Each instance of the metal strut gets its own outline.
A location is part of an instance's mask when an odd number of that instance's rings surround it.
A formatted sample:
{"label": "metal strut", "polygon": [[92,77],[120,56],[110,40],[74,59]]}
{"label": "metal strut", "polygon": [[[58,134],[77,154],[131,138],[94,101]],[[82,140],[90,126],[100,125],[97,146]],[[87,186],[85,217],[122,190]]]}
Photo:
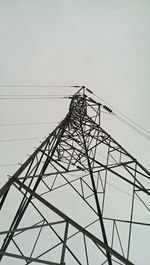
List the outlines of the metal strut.
{"label": "metal strut", "polygon": [[[49,264],[67,264],[68,253],[75,262],[75,264],[84,265],[86,260],[87,265],[91,265],[89,247],[88,243],[90,239],[99,250],[103,259],[100,264],[105,264],[106,262],[110,265],[122,262],[128,265],[134,265],[129,259],[129,252],[131,257],[132,237],[132,229],[136,226],[141,226],[150,227],[148,221],[140,221],[134,219],[134,213],[137,199],[148,212],[150,212],[148,205],[145,198],[150,195],[150,173],[128,152],[101,127],[101,104],[86,95],[86,91],[92,93],[82,85],[79,90],[71,97],[71,101],[68,113],[64,119],[7,182],[0,190],[0,210],[6,207],[10,192],[13,185],[19,193],[21,197],[20,203],[12,219],[11,224],[0,232],[0,237],[3,236],[3,240],[0,251],[0,260],[6,256],[24,260],[27,264],[34,262]],[[50,203],[52,199],[48,195],[54,192],[56,196],[65,188],[67,192],[67,186],[82,201],[95,218],[90,225],[86,223],[86,228],[91,227],[93,223],[99,222],[102,240],[84,228],[77,222],[56,207]],[[109,215],[109,211],[105,217],[105,203],[113,203],[113,199],[110,200],[110,193],[107,191],[108,187],[115,187],[115,180],[122,184],[132,192],[128,209],[129,214],[124,221],[115,208],[119,218]],[[52,232],[59,242],[53,245],[50,249],[46,249],[35,258],[34,253],[39,242],[43,229],[48,229]],[[28,231],[36,230],[38,227],[40,230],[34,241],[30,257],[28,257],[17,242],[18,234],[24,241],[24,234]],[[84,263],[70,244],[71,240],[75,240],[78,233],[82,235],[82,243],[84,247]],[[40,218],[39,222],[34,223],[21,226],[21,222],[24,218],[30,205]],[[40,258],[58,247],[60,247],[58,261],[51,261]],[[46,207],[48,212],[53,211],[60,219],[54,221],[45,216],[43,209],[39,209],[35,201]],[[11,242],[15,245],[20,254],[7,252],[8,246],[11,250]],[[119,223],[126,225],[127,228],[126,236],[124,231],[120,231]],[[59,235],[59,228],[57,232],[58,224],[64,225],[63,235]],[[120,249],[115,250],[115,234],[119,243]],[[127,251],[122,241],[125,236],[127,243]],[[105,155],[99,156],[101,150],[105,150]],[[71,227],[78,231],[70,234]],[[105,110],[111,113],[107,106],[103,106]],[[110,229],[107,230],[106,222],[110,224]],[[45,190],[41,192],[43,185]],[[63,200],[63,196],[57,197]],[[108,209],[112,209],[110,204]],[[141,194],[144,194],[144,200]],[[109,241],[111,236],[112,242]],[[149,181],[149,185],[145,184]]]}

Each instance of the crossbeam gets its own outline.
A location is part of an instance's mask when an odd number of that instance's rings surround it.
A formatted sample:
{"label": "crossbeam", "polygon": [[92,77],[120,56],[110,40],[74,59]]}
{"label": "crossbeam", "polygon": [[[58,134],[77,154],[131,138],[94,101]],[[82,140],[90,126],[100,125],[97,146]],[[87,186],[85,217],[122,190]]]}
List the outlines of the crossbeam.
{"label": "crossbeam", "polygon": [[122,262],[127,265],[134,265],[134,264],[121,255],[113,249],[112,248],[108,246],[99,239],[92,234],[86,230],[81,226],[69,217],[66,215],[53,205],[51,204],[28,187],[24,184],[22,183],[17,179],[13,179],[17,184],[28,192],[33,196],[39,201],[47,207],[53,211],[67,222],[78,230],[83,234],[89,238],[96,244],[103,248],[105,250],[109,252],[118,259]]}

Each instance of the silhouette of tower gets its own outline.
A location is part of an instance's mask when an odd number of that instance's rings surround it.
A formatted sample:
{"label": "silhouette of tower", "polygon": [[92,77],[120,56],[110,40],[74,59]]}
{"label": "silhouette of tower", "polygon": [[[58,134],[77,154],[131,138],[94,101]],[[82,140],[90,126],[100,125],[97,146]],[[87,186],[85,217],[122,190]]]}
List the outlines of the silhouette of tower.
{"label": "silhouette of tower", "polygon": [[1,264],[48,264],[52,265],[61,264],[72,265],[76,264],[89,265],[135,264],[139,251],[142,265],[143,254],[148,252],[148,236],[150,225],[148,221],[149,216],[150,174],[140,163],[103,129],[101,122],[102,111],[112,112],[109,108],[97,102],[86,94],[92,91],[83,87],[72,96],[68,114],[53,131],[0,190],[0,215],[0,242],[1,246],[0,255]]}

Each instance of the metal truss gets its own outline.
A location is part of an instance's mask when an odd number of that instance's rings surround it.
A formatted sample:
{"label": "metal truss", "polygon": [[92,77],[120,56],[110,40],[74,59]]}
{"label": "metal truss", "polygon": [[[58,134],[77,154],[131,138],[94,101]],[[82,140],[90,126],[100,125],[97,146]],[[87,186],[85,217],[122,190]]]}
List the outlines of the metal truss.
{"label": "metal truss", "polygon": [[[135,264],[140,247],[140,256],[149,250],[147,240],[150,227],[149,216],[150,208],[149,200],[150,190],[150,173],[103,129],[101,125],[102,105],[86,95],[86,90],[83,86],[77,93],[72,96],[68,114],[65,118],[0,190],[0,215],[0,242],[1,246],[0,255],[1,264],[39,264],[76,264],[97,265],[110,264]],[[144,242],[140,238],[146,235]]]}

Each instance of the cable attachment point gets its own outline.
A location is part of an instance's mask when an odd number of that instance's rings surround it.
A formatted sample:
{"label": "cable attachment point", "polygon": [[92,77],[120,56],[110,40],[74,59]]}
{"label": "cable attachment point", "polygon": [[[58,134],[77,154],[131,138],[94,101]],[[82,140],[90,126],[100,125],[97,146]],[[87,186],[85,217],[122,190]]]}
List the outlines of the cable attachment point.
{"label": "cable attachment point", "polygon": [[93,94],[93,93],[90,89],[86,88],[86,89],[89,93]]}
{"label": "cable attachment point", "polygon": [[73,85],[75,86],[70,86],[76,88],[81,88],[83,86]]}
{"label": "cable attachment point", "polygon": [[104,105],[103,104],[103,108],[110,113],[113,113],[112,108],[111,110],[108,106]]}
{"label": "cable attachment point", "polygon": [[84,168],[80,167],[81,166],[76,166],[78,169],[84,171]]}
{"label": "cable attachment point", "polygon": [[89,96],[90,101],[91,101],[96,104],[97,104],[97,102],[91,98]]}
{"label": "cable attachment point", "polygon": [[72,96],[66,96],[62,98],[68,99],[72,99]]}

